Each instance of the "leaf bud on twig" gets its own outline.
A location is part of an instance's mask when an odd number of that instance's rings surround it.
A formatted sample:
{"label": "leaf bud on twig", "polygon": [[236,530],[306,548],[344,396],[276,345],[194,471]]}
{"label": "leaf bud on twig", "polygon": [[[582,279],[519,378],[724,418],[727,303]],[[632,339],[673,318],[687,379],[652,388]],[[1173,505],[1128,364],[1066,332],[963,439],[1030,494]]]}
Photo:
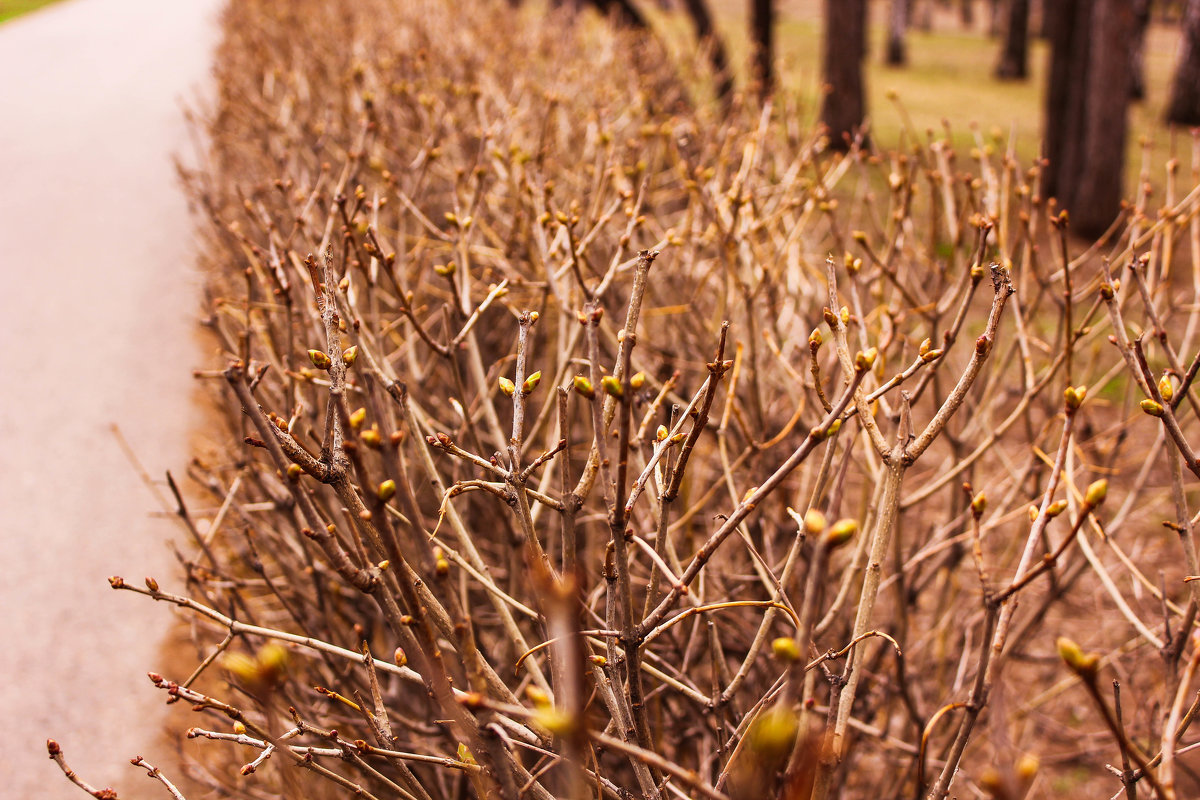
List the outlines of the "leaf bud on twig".
{"label": "leaf bud on twig", "polygon": [[855,361],[855,369],[861,371],[866,371],[872,368],[878,355],[878,351],[876,347],[871,347],[865,351],[861,351],[856,354]]}
{"label": "leaf bud on twig", "polygon": [[814,353],[820,348],[823,343],[823,338],[819,329],[814,328],[808,338],[810,349]]}
{"label": "leaf bud on twig", "polygon": [[824,542],[827,548],[832,550],[849,542],[859,530],[859,525],[857,521],[853,519],[846,518],[838,521],[825,533]]}
{"label": "leaf bud on twig", "polygon": [[1077,643],[1066,637],[1059,637],[1056,642],[1058,653],[1067,666],[1084,680],[1090,682],[1094,679],[1099,669],[1099,655],[1094,653],[1085,653]]}
{"label": "leaf bud on twig", "polygon": [[595,393],[594,386],[588,378],[582,375],[576,375],[573,379],[573,387],[576,392],[587,399],[591,399]]}
{"label": "leaf bud on twig", "polygon": [[367,412],[363,406],[353,411],[349,416],[349,423],[352,430],[356,430],[360,429],[365,420]]}
{"label": "leaf bud on twig", "polygon": [[661,442],[668,438],[669,434],[668,428],[664,425],[659,425],[656,431],[655,438],[657,442]]}
{"label": "leaf bud on twig", "polygon": [[802,656],[800,649],[795,639],[791,637],[777,637],[772,642],[772,651],[776,658],[786,663],[793,663],[800,660]]}
{"label": "leaf bud on twig", "polygon": [[635,390],[640,390],[645,384],[646,377],[644,372],[639,371],[630,377],[629,384]]}
{"label": "leaf bud on twig", "polygon": [[811,509],[806,512],[803,521],[803,525],[805,532],[809,535],[817,535],[824,531],[828,525],[827,519],[823,513],[815,509]]}
{"label": "leaf bud on twig", "polygon": [[620,399],[623,395],[623,388],[620,381],[614,375],[607,375],[602,377],[602,388],[605,393],[615,398]]}
{"label": "leaf bud on twig", "polygon": [[297,464],[293,463],[294,464],[289,464],[286,470],[286,475],[289,481],[294,482],[299,480],[303,473],[303,469]]}
{"label": "leaf bud on twig", "polygon": [[1164,416],[1164,407],[1160,404],[1152,399],[1147,398],[1142,400],[1140,404],[1141,409],[1147,414],[1160,418]]}
{"label": "leaf bud on twig", "polygon": [[377,429],[373,428],[363,431],[360,437],[365,445],[373,449],[378,449],[382,443],[381,435]]}
{"label": "leaf bud on twig", "polygon": [[1067,508],[1067,500],[1059,500],[1052,503],[1047,507],[1046,513],[1047,519],[1052,519],[1062,514]]}
{"label": "leaf bud on twig", "polygon": [[1090,508],[1094,509],[1103,504],[1107,496],[1108,484],[1106,479],[1099,479],[1089,485],[1085,493],[1085,504]]}
{"label": "leaf bud on twig", "polygon": [[514,395],[516,388],[513,381],[501,375],[498,379],[498,384],[501,392],[510,398]]}
{"label": "leaf bud on twig", "polygon": [[324,352],[316,349],[309,349],[308,355],[314,367],[323,370],[328,370],[332,364],[330,357]]}
{"label": "leaf bud on twig", "polygon": [[971,506],[972,512],[977,519],[981,517],[986,510],[987,506],[987,498],[986,493],[981,491],[971,499]]}
{"label": "leaf bud on twig", "polygon": [[379,484],[377,491],[377,495],[380,500],[385,503],[389,501],[396,493],[397,489],[396,482],[392,479],[387,479]]}
{"label": "leaf bud on twig", "polygon": [[357,345],[354,345],[344,351],[342,355],[345,364],[347,368],[352,367],[357,358],[359,350]]}
{"label": "leaf bud on twig", "polygon": [[1173,399],[1174,393],[1173,385],[1168,375],[1164,374],[1160,379],[1158,383],[1158,391],[1165,402],[1169,402]]}
{"label": "leaf bud on twig", "polygon": [[1067,411],[1072,412],[1076,411],[1080,406],[1086,396],[1087,390],[1087,386],[1079,386],[1077,387],[1067,387],[1064,391],[1064,401]]}
{"label": "leaf bud on twig", "polygon": [[541,371],[536,371],[526,378],[523,383],[521,391],[523,395],[529,395],[534,391],[540,382],[542,375]]}

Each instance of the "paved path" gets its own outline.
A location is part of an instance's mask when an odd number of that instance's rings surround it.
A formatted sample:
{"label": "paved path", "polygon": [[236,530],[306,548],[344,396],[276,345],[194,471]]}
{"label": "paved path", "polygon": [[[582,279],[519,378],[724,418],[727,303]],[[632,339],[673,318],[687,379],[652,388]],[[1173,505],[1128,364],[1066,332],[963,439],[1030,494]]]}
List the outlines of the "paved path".
{"label": "paved path", "polygon": [[45,755],[45,738],[58,738],[74,768],[92,783],[117,787],[122,798],[165,798],[164,790],[127,763],[133,755],[173,764],[173,748],[159,736],[166,710],[144,673],[162,665],[162,641],[173,619],[168,609],[108,588],[107,575],[159,575],[165,585],[177,583],[165,540],[178,534],[170,521],[149,517],[158,506],[122,453],[109,426],[117,422],[152,475],[183,470],[189,454],[188,437],[195,419],[190,370],[205,359],[195,332],[200,283],[191,266],[192,227],[170,158],[189,149],[180,103],[196,100],[209,72],[220,0],[70,0],[0,26],[0,316],[6,344],[0,364],[0,774],[0,798],[82,798]]}

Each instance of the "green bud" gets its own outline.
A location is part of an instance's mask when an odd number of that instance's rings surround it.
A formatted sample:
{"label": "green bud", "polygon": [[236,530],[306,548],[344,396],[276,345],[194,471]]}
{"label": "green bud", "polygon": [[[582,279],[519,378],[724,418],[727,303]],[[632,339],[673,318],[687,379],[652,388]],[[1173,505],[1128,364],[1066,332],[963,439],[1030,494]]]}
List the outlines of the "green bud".
{"label": "green bud", "polygon": [[1107,496],[1108,486],[1107,480],[1103,479],[1099,479],[1088,486],[1085,495],[1085,504],[1091,508],[1096,508],[1103,504]]}
{"label": "green bud", "polygon": [[377,490],[377,494],[380,500],[386,503],[396,494],[397,488],[395,481],[390,478],[380,483]]}
{"label": "green bud", "polygon": [[578,375],[573,378],[573,386],[575,391],[582,396],[589,399],[593,397],[595,392],[594,387],[590,380],[586,376]]}
{"label": "green bud", "polygon": [[623,396],[623,388],[620,381],[614,376],[607,375],[602,377],[602,388],[606,394],[618,399]]}
{"label": "green bud", "polygon": [[323,370],[328,370],[331,366],[332,362],[330,358],[325,352],[311,348],[308,352],[309,357],[314,367]]}
{"label": "green bud", "polygon": [[541,371],[536,371],[525,379],[522,385],[522,394],[525,395],[531,394],[536,388],[540,382],[542,375]]}
{"label": "green bud", "polygon": [[780,637],[772,640],[772,650],[776,658],[786,663],[792,663],[800,660],[802,658],[800,649],[795,639],[791,637]]}
{"label": "green bud", "polygon": [[859,525],[856,520],[847,518],[837,521],[826,533],[824,539],[825,545],[830,549],[835,549],[849,542],[859,530]]}
{"label": "green bud", "polygon": [[501,375],[498,379],[498,384],[502,393],[510,397],[515,393],[516,388],[513,381]]}
{"label": "green bud", "polygon": [[1147,414],[1160,418],[1164,416],[1164,407],[1160,404],[1152,399],[1147,398],[1141,401],[1140,404],[1141,409]]}

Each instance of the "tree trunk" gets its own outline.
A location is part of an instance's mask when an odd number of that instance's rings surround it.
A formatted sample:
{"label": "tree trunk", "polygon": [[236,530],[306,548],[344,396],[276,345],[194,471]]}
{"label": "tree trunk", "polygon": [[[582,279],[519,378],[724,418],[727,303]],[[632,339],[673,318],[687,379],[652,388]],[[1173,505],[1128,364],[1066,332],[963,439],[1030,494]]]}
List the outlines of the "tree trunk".
{"label": "tree trunk", "polygon": [[1200,125],[1200,0],[1189,0],[1184,13],[1183,28],[1177,66],[1166,116],[1168,122],[1185,125]]}
{"label": "tree trunk", "polygon": [[608,16],[616,20],[618,24],[634,28],[645,29],[649,27],[645,18],[637,7],[629,0],[590,0],[602,15]]}
{"label": "tree trunk", "polygon": [[1145,75],[1144,62],[1145,36],[1150,18],[1150,0],[1134,0],[1134,28],[1129,32],[1130,46],[1130,99],[1137,101],[1145,98]]}
{"label": "tree trunk", "polygon": [[700,47],[705,50],[714,73],[715,87],[714,91],[718,100],[724,102],[732,95],[734,84],[732,72],[729,67],[727,52],[723,40],[715,29],[712,16],[706,0],[685,0],[685,6],[693,25],[695,34]]}
{"label": "tree trunk", "polygon": [[1116,217],[1120,208],[1127,127],[1130,50],[1128,34],[1134,24],[1133,0],[1060,0],[1045,6],[1054,13],[1052,51],[1046,113],[1045,148],[1049,161],[1043,183],[1044,195],[1057,197],[1061,207],[1069,210],[1072,228],[1089,237],[1101,234]]}
{"label": "tree trunk", "polygon": [[969,30],[973,29],[975,21],[974,6],[973,0],[961,0],[960,6],[961,20],[963,28]]}
{"label": "tree trunk", "polygon": [[907,64],[907,57],[905,37],[908,20],[908,8],[909,0],[891,0],[888,22],[888,29],[885,59],[885,63],[891,66],[903,66]]}
{"label": "tree trunk", "polygon": [[773,40],[774,26],[774,0],[751,0],[751,34],[754,50],[753,79],[758,88],[760,97],[766,97],[774,90],[774,44]]}
{"label": "tree trunk", "polygon": [[866,0],[824,0],[826,26],[823,38],[823,74],[825,85],[820,118],[828,129],[831,148],[845,150],[849,148],[865,114],[864,85],[862,64],[865,53],[866,13]]}
{"label": "tree trunk", "polygon": [[1028,76],[1028,37],[1030,4],[1029,0],[1008,0],[1005,17],[1005,39],[1000,58],[995,69],[995,77],[1004,80],[1025,80]]}

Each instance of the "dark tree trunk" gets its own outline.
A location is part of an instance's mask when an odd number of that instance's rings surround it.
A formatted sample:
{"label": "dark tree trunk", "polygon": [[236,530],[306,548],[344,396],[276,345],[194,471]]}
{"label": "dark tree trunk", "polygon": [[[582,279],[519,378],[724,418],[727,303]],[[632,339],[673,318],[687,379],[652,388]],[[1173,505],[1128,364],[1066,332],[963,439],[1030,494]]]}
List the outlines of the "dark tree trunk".
{"label": "dark tree trunk", "polygon": [[1000,58],[995,69],[995,76],[1000,79],[1015,80],[1025,80],[1028,76],[1028,37],[1030,4],[1029,0],[1009,0],[1006,10],[1005,39]]}
{"label": "dark tree trunk", "polygon": [[862,64],[865,54],[866,12],[866,0],[825,0],[825,32],[823,38],[823,74],[825,85],[820,118],[829,131],[831,148],[848,149],[865,116],[864,82]]}
{"label": "dark tree trunk", "polygon": [[885,57],[885,63],[892,66],[903,66],[907,64],[907,56],[905,39],[908,20],[908,10],[909,0],[890,0],[887,39]]}
{"label": "dark tree trunk", "polygon": [[1200,0],[1188,0],[1183,21],[1183,29],[1177,66],[1166,116],[1168,122],[1186,125],[1200,125]]}
{"label": "dark tree trunk", "polygon": [[963,28],[969,30],[973,28],[975,23],[974,4],[974,0],[961,0],[960,6],[961,20]]}
{"label": "dark tree trunk", "polygon": [[754,50],[753,79],[758,88],[760,97],[767,97],[774,90],[774,0],[751,0],[751,33]]}
{"label": "dark tree trunk", "polygon": [[1150,0],[1134,0],[1134,28],[1129,32],[1130,48],[1130,99],[1137,101],[1145,98],[1145,76],[1144,63],[1145,35],[1149,23],[1151,6]]}
{"label": "dark tree trunk", "polygon": [[734,84],[732,72],[729,67],[727,52],[723,40],[715,29],[712,16],[706,0],[683,0],[692,23],[698,43],[706,52],[714,73],[715,91],[718,100],[725,101],[732,95]]}
{"label": "dark tree trunk", "polygon": [[1134,24],[1134,0],[1059,0],[1046,6],[1056,15],[1052,27],[1054,34],[1046,112],[1046,154],[1049,160],[1043,187],[1046,196],[1054,196],[1070,214],[1072,228],[1087,236],[1099,235],[1115,220],[1120,208],[1127,128],[1130,50],[1128,34]]}
{"label": "dark tree trunk", "polygon": [[620,24],[636,28],[647,28],[648,24],[645,18],[637,7],[631,0],[591,0],[592,4],[603,14],[613,18]]}

